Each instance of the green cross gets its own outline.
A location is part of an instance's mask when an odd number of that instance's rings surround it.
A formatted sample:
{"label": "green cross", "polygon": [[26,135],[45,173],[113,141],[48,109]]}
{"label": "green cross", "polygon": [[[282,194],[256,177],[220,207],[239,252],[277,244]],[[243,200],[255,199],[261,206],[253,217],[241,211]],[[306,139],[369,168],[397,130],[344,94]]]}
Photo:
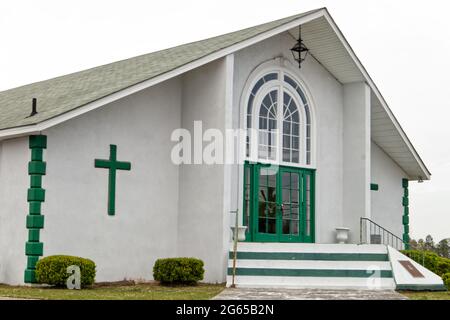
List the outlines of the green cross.
{"label": "green cross", "polygon": [[110,145],[110,155],[109,160],[95,159],[95,168],[105,168],[109,169],[108,188],[108,215],[114,216],[115,212],[115,201],[116,179],[116,170],[131,170],[131,162],[125,162],[117,161],[117,145]]}

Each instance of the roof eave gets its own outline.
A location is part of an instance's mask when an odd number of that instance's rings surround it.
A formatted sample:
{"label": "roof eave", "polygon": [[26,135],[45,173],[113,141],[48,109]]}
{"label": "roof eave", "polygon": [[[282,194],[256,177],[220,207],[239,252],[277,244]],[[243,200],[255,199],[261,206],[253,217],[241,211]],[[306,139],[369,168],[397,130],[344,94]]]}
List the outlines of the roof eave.
{"label": "roof eave", "polygon": [[[117,100],[177,76],[208,63],[256,43],[293,28],[297,26],[319,18],[324,17],[330,25],[333,30],[358,68],[367,83],[376,95],[384,109],[421,169],[423,176],[419,176],[423,180],[430,180],[431,174],[425,165],[390,109],[377,87],[360,61],[326,8],[321,8],[287,23],[225,48],[212,53],[167,72],[126,88],[62,114],[35,124],[21,127],[17,127],[0,130],[0,140],[21,136],[28,135],[41,131]],[[410,177],[412,181],[415,177]]]}
{"label": "roof eave", "polygon": [[430,172],[424,163],[415,149],[401,126],[393,114],[381,93],[378,88],[357,56],[353,50],[343,34],[331,16],[326,8],[323,8],[324,16],[342,43],[353,60],[365,79],[365,80],[375,94],[379,100],[382,106],[386,112],[405,143],[416,161],[419,165],[422,171],[423,176],[418,175],[418,177],[410,177],[411,180],[430,180],[431,176]]}
{"label": "roof eave", "polygon": [[49,119],[44,120],[35,124],[17,127],[6,128],[0,130],[0,141],[11,138],[29,135],[46,129],[66,121],[107,104],[170,79],[213,61],[224,57],[228,55],[278,34],[300,25],[324,16],[327,8],[322,8],[314,10],[310,13],[250,38],[207,55],[199,59],[193,61],[169,71],[113,93],[94,101]]}

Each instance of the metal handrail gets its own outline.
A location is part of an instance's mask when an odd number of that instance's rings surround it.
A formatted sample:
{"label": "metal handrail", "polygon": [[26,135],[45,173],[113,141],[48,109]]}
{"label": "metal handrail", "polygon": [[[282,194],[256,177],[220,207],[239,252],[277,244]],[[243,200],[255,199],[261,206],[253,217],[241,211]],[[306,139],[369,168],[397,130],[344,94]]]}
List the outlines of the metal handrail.
{"label": "metal handrail", "polygon": [[[380,236],[380,244],[390,245],[391,246],[398,250],[401,250],[408,247],[409,244],[399,237],[370,219],[369,218],[361,217],[360,220],[360,244],[367,243],[373,243],[371,238],[368,242],[367,235],[367,231],[371,232],[369,236],[376,235]],[[369,223],[369,229],[367,229],[367,223]]]}

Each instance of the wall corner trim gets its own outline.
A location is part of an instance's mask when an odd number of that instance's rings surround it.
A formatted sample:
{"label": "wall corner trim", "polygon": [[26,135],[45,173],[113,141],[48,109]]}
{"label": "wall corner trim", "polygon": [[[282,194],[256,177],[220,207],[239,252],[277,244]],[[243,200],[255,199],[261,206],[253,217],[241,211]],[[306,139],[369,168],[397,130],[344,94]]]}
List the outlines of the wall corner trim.
{"label": "wall corner trim", "polygon": [[30,177],[30,186],[27,191],[27,200],[29,204],[29,211],[26,220],[26,227],[28,230],[28,240],[25,245],[25,254],[27,257],[27,265],[24,274],[24,283],[36,283],[35,270],[39,257],[43,255],[43,244],[40,240],[40,229],[44,229],[44,217],[41,213],[41,205],[45,200],[45,189],[42,188],[42,178],[46,173],[46,162],[43,161],[43,150],[47,148],[47,137],[44,135],[29,135],[29,148],[31,151],[31,158],[28,164],[28,173]]}
{"label": "wall corner trim", "polygon": [[402,181],[403,194],[402,199],[403,212],[402,221],[404,231],[403,234],[403,238],[402,236],[405,245],[405,249],[409,250],[409,243],[410,239],[409,232],[409,193],[408,189],[409,183],[408,179],[403,178]]}

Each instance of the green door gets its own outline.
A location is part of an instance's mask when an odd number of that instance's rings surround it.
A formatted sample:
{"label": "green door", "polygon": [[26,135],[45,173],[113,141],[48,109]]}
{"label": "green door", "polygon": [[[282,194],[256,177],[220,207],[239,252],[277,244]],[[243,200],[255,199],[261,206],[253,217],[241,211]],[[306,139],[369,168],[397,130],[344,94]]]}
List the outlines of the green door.
{"label": "green door", "polygon": [[254,164],[246,163],[245,167],[244,190],[244,225],[248,225],[246,240],[258,242],[314,242],[314,170],[262,164]]}

